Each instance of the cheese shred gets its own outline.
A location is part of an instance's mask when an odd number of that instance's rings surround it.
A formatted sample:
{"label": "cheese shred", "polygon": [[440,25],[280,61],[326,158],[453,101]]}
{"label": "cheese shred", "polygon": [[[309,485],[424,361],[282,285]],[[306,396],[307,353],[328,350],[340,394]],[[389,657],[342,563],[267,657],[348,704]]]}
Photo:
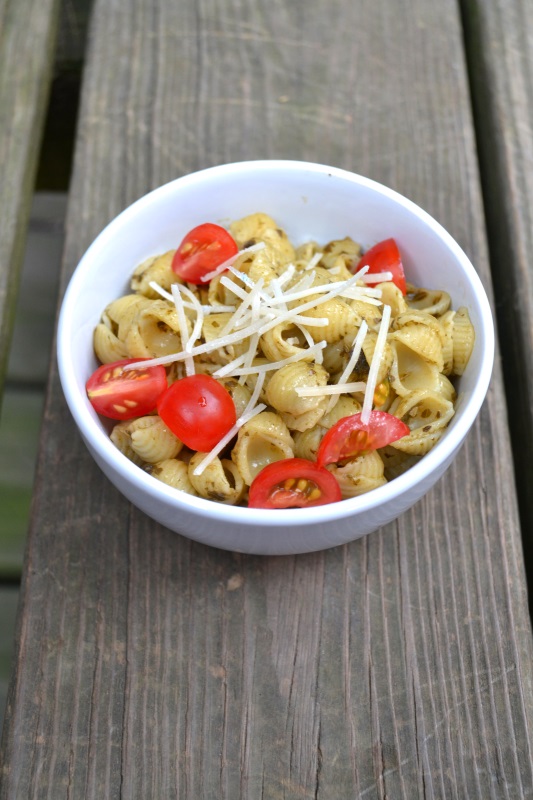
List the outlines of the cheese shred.
{"label": "cheese shred", "polygon": [[383,306],[382,318],[379,329],[374,352],[371,361],[361,415],[361,420],[363,424],[368,424],[370,417],[377,380],[379,370],[385,346],[391,315],[391,307],[385,303]]}
{"label": "cheese shred", "polygon": [[[236,299],[235,305],[204,306],[187,286],[173,283],[170,294],[154,281],[150,285],[161,297],[173,302],[176,309],[183,348],[181,352],[142,361],[143,368],[183,361],[187,376],[195,373],[194,358],[225,348],[246,344],[246,350],[212,373],[215,378],[236,377],[242,384],[249,375],[257,375],[256,385],[248,406],[233,428],[196,468],[195,473],[199,475],[247,420],[266,407],[258,401],[267,372],[278,370],[299,360],[312,360],[322,364],[326,341],[314,342],[308,329],[328,326],[328,317],[309,317],[304,314],[336,297],[360,300],[372,305],[383,306],[381,322],[367,381],[350,381],[368,331],[368,324],[363,320],[353,344],[351,355],[336,383],[321,387],[298,387],[295,392],[301,397],[329,397],[327,411],[331,410],[340,394],[364,392],[362,421],[369,422],[379,369],[385,346],[391,313],[390,306],[381,304],[381,290],[374,285],[392,279],[391,272],[369,274],[367,265],[348,279],[314,287],[315,271],[322,255],[318,252],[308,261],[304,275],[291,286],[286,285],[293,277],[296,271],[293,264],[289,264],[284,272],[265,286],[263,277],[255,281],[233,265],[242,254],[256,252],[264,247],[263,242],[242,250],[207,276],[206,281],[224,272],[220,282]],[[260,337],[275,327],[284,324],[292,324],[302,332],[307,345],[289,357],[272,362],[255,364]],[[200,342],[204,319],[208,313],[223,312],[231,313],[217,339]],[[189,335],[186,311],[193,314],[192,331]],[[124,368],[135,369],[139,361]]]}

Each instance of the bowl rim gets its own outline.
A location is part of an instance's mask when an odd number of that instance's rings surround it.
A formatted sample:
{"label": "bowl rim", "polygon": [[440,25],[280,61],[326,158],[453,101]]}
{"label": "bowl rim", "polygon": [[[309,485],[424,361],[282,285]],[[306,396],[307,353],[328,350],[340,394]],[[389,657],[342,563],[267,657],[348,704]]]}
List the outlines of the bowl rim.
{"label": "bowl rim", "polygon": [[[395,500],[447,462],[461,445],[478,414],[489,387],[494,361],[495,336],[493,319],[489,301],[480,277],[464,251],[448,231],[427,212],[405,196],[381,183],[352,171],[319,163],[280,159],[265,159],[224,163],[186,174],[157,187],[130,204],[105,226],[82,256],[69,281],[62,301],[58,320],[57,355],[60,380],[71,413],[84,439],[113,470],[121,475],[136,489],[173,506],[214,521],[220,520],[240,526],[249,525],[266,528],[314,525],[358,516]],[[71,374],[70,367],[73,363],[72,340],[74,300],[79,294],[93,261],[112,239],[150,204],[155,197],[162,199],[180,189],[216,176],[232,175],[245,172],[267,170],[312,172],[339,178],[367,188],[399,204],[416,216],[438,236],[460,264],[474,291],[482,330],[475,333],[484,339],[478,378],[467,403],[441,440],[416,464],[395,479],[367,493],[331,504],[300,509],[270,510],[228,505],[193,496],[170,487],[154,478],[134,464],[114,446],[106,433],[86,409]]]}

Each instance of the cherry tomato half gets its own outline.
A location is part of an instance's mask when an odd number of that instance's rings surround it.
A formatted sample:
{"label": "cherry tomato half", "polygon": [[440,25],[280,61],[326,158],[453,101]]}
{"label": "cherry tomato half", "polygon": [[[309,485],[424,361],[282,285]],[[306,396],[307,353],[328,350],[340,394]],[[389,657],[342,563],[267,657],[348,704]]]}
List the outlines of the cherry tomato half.
{"label": "cherry tomato half", "polygon": [[205,275],[214,270],[225,261],[238,252],[238,246],[229,232],[222,227],[212,223],[204,223],[189,231],[177,249],[172,262],[172,270],[185,281],[195,284],[201,284]]}
{"label": "cherry tomato half", "polygon": [[251,484],[249,494],[249,507],[276,509],[312,507],[342,500],[340,487],[336,479],[329,471],[313,462],[298,458],[292,458],[273,462],[261,470]]}
{"label": "cherry tomato half", "polygon": [[[364,255],[358,263],[354,271],[356,272],[363,267],[368,265],[370,269],[367,274],[374,274],[388,271],[392,273],[392,282],[399,288],[403,295],[407,294],[407,289],[405,275],[400,253],[396,242],[393,238],[389,238],[378,243],[369,249]],[[375,285],[370,283],[370,286]]]}
{"label": "cherry tomato half", "polygon": [[139,362],[143,359],[127,359],[100,366],[91,376],[86,383],[86,390],[90,401],[97,413],[113,419],[123,420],[147,414],[154,410],[158,399],[167,386],[166,372],[164,366],[156,366],[145,369],[141,367],[125,371],[123,367],[129,364]]}
{"label": "cherry tomato half", "polygon": [[317,454],[317,463],[322,466],[338,462],[356,455],[383,447],[409,434],[410,430],[406,424],[389,413],[381,411],[371,411],[368,424],[361,423],[361,412],[341,419],[327,431],[320,444]]}
{"label": "cherry tomato half", "polygon": [[209,452],[236,423],[236,411],[232,397],[224,387],[209,375],[199,374],[181,379],[171,384],[158,401],[157,408],[159,415],[168,427],[187,447],[200,452]]}

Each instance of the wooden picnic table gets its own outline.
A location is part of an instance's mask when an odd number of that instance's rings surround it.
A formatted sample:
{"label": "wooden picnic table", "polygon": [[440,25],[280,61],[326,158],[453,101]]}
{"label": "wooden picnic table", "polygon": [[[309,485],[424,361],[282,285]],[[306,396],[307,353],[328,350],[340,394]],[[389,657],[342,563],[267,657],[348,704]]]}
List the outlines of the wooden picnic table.
{"label": "wooden picnic table", "polygon": [[466,251],[493,297],[489,255],[493,255],[494,290],[504,327],[500,332],[510,424],[500,357],[481,415],[453,465],[430,494],[395,522],[361,540],[323,552],[289,557],[246,556],[205,547],[157,526],[125,501],[92,462],[67,411],[52,358],[19,613],[16,652],[0,759],[0,800],[108,798],[322,798],[326,800],[442,798],[533,798],[533,653],[522,543],[528,544],[530,499],[524,479],[531,473],[532,275],[527,264],[529,187],[523,174],[532,149],[530,35],[533,11],[517,0],[414,0],[410,3],[381,0],[280,0],[271,3],[180,0],[96,0],[92,16],[66,228],[61,295],[81,255],[105,224],[135,199],[168,180],[209,165],[255,158],[291,158],[332,164],[375,178],[408,196],[440,220]]}

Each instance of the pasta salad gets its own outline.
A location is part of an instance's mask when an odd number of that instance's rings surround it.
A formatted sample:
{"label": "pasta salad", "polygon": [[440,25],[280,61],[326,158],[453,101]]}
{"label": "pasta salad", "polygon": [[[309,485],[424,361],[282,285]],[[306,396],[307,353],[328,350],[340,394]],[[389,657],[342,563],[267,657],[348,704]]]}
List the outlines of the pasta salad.
{"label": "pasta salad", "polygon": [[254,213],[224,228],[207,222],[188,232],[177,249],[149,258],[133,270],[129,293],[107,305],[94,332],[94,350],[101,365],[87,382],[87,394],[97,412],[116,421],[110,435],[118,450],[157,479],[181,491],[222,503],[268,508],[312,506],[357,496],[392,480],[422,458],[440,439],[454,414],[456,391],[451,379],[464,373],[474,344],[474,330],[466,308],[451,309],[451,296],[439,289],[415,287],[407,282],[396,240],[382,240],[365,252],[350,236],[323,244],[311,241],[295,246],[273,218],[263,213]]}

